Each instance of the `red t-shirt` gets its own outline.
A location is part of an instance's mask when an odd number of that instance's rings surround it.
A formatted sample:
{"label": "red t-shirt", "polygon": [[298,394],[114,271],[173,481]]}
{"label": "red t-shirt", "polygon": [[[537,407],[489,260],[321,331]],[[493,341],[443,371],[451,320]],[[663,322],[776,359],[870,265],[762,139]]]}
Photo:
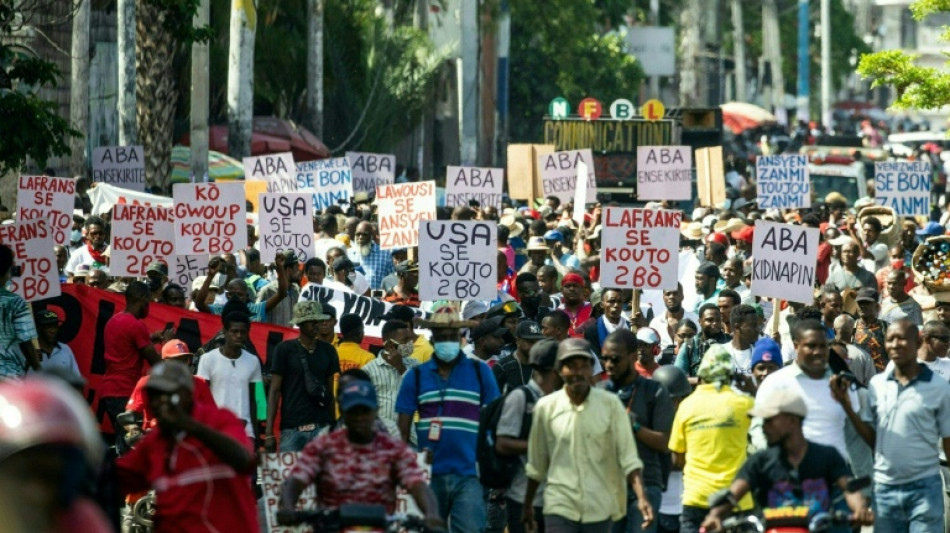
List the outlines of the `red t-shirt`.
{"label": "red t-shirt", "polygon": [[144,322],[126,311],[112,317],[107,323],[104,330],[105,348],[105,373],[100,384],[99,397],[130,397],[138,380],[143,374],[145,360],[140,353],[141,349],[151,344],[149,332]]}
{"label": "red t-shirt", "polygon": [[[226,464],[209,448],[191,434],[179,440],[167,437],[158,429],[150,431],[129,453],[116,460],[123,493],[151,488],[156,491],[156,512],[154,518],[154,533],[206,533],[210,531],[233,533],[259,533],[257,506],[250,484],[249,472],[239,472]],[[196,403],[192,415],[195,420],[241,443],[249,452],[253,452],[252,444],[246,435],[244,424],[229,411]]]}
{"label": "red t-shirt", "polygon": [[[143,412],[143,428],[147,430],[156,426],[156,422],[153,418],[152,413],[145,395],[144,388],[149,376],[144,376],[139,379],[127,404],[126,411]],[[204,379],[197,377],[193,377],[194,382],[193,399],[195,404],[199,404],[206,405],[210,407],[217,407],[216,403],[208,385]]]}

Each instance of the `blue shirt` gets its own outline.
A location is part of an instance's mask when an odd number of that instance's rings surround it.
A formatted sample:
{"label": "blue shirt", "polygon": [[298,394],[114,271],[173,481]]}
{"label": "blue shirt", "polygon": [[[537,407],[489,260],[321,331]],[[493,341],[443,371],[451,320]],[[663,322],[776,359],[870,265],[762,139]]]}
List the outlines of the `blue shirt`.
{"label": "blue shirt", "polygon": [[358,247],[354,248],[356,258],[360,263],[364,274],[372,289],[380,289],[383,278],[394,272],[394,267],[391,252],[382,250],[375,242],[371,244],[371,250],[369,254],[364,256],[359,254]]}
{"label": "blue shirt", "polygon": [[[419,411],[419,420],[416,425],[419,449],[428,448],[433,451],[432,474],[454,474],[468,476],[476,476],[476,447],[480,408],[500,396],[497,383],[489,367],[483,361],[468,358],[459,353],[460,361],[453,367],[447,380],[439,376],[436,360],[432,359],[405,374],[397,397],[396,413],[411,415]],[[438,442],[430,442],[428,438],[431,424],[436,420],[442,421],[441,434]]]}

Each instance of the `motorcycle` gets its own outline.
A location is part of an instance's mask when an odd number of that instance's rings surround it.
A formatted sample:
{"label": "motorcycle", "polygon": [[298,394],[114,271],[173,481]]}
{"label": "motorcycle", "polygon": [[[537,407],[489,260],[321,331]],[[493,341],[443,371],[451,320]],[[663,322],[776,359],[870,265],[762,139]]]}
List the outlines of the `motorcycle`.
{"label": "motorcycle", "polygon": [[340,533],[397,533],[402,531],[421,533],[444,533],[444,529],[433,529],[425,525],[423,518],[417,516],[403,514],[387,515],[383,506],[377,505],[350,504],[342,505],[337,509],[299,510],[290,513],[290,525],[306,524],[311,526],[313,532]]}

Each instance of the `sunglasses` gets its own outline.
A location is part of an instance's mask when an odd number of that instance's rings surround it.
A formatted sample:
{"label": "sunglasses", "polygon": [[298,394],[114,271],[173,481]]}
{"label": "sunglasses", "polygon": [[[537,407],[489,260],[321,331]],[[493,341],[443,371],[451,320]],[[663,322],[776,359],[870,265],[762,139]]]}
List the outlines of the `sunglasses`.
{"label": "sunglasses", "polygon": [[950,342],[950,336],[940,335],[928,335],[928,337],[939,340],[940,341],[946,343]]}

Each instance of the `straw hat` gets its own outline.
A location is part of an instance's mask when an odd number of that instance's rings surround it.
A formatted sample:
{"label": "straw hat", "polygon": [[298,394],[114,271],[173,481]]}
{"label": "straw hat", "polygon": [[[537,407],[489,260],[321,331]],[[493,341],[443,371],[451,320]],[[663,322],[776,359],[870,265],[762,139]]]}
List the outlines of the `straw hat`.
{"label": "straw hat", "polygon": [[680,234],[688,240],[702,240],[704,234],[703,231],[703,226],[701,222],[695,221],[691,222],[681,222]]}
{"label": "straw hat", "polygon": [[739,218],[731,218],[727,220],[720,220],[714,224],[714,232],[721,233],[730,234],[747,226],[747,224]]}
{"label": "straw hat", "polygon": [[549,249],[545,242],[544,237],[539,236],[535,236],[529,238],[526,249],[529,251],[543,251],[547,252]]}
{"label": "straw hat", "polygon": [[509,228],[510,232],[508,237],[515,237],[519,235],[523,232],[524,228],[523,224],[517,221],[513,214],[506,214],[500,218],[499,225],[505,226]]}
{"label": "straw hat", "polygon": [[479,322],[473,321],[462,320],[458,312],[454,307],[448,306],[442,306],[435,310],[428,319],[418,319],[413,323],[423,328],[434,329],[451,329],[474,328]]}

